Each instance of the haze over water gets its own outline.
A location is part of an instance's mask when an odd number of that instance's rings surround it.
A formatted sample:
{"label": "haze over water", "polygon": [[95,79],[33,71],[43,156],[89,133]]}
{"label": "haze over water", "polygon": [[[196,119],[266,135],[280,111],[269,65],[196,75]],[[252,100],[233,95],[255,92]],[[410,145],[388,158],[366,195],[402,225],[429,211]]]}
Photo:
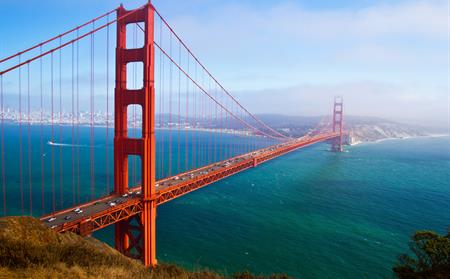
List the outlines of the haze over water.
{"label": "haze over water", "polygon": [[[382,278],[391,277],[391,269],[400,253],[406,252],[410,235],[416,230],[429,229],[443,233],[450,224],[450,137],[437,137],[386,141],[348,147],[346,153],[334,153],[329,151],[329,145],[324,143],[296,151],[231,177],[158,207],[157,224],[157,250],[159,262],[176,263],[189,268],[208,268],[226,273],[232,273],[247,269],[257,274],[286,273],[296,278]],[[17,176],[17,131],[9,130],[17,127],[6,127],[5,142],[7,149],[7,181],[12,181],[7,190],[16,194],[8,196],[8,214],[20,214],[19,180],[11,180],[11,176]],[[101,137],[96,145],[96,177],[101,179],[105,177],[103,156],[106,148],[101,146]],[[33,166],[33,196],[40,197],[40,179],[39,160],[35,159]],[[71,146],[64,146],[65,182],[70,185]],[[112,244],[113,228],[108,228],[93,235]],[[72,198],[71,187],[68,185],[63,194],[65,205],[70,205]],[[39,153],[39,134],[37,129],[32,138],[34,152]],[[82,184],[81,197],[89,198],[90,184]],[[87,128],[81,132],[82,144],[89,143],[89,134]],[[89,167],[82,167],[82,179],[88,179]],[[82,149],[82,158],[89,159],[89,149]],[[46,144],[46,165],[49,160],[50,146]],[[55,150],[55,160],[58,165],[59,145]],[[71,143],[70,137],[64,137],[62,143]],[[27,173],[27,162],[24,156],[24,173]],[[96,128],[97,135],[102,135],[101,128]],[[24,137],[24,152],[28,148]],[[25,204],[29,194],[25,191]],[[51,190],[47,184],[46,195]],[[47,208],[51,207],[47,196]],[[99,188],[96,193],[104,191]]]}

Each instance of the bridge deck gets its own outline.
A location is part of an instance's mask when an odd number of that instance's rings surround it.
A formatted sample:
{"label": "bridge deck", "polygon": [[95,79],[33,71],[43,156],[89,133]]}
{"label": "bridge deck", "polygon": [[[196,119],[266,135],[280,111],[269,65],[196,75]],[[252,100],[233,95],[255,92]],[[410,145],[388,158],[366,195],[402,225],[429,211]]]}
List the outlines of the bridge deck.
{"label": "bridge deck", "polygon": [[[156,184],[157,193],[154,197],[159,205],[220,180],[257,165],[297,149],[337,137],[339,133],[329,133],[312,137],[296,139],[289,142],[272,146],[238,156],[193,170],[157,181]],[[140,187],[131,188],[127,196],[111,195],[51,214],[41,217],[41,220],[48,226],[60,232],[68,231],[72,231],[82,235],[86,235],[122,220],[140,213],[142,208],[141,200]],[[82,213],[75,213],[76,208],[82,209]],[[110,202],[116,202],[112,206]],[[56,218],[50,222],[50,218]]]}

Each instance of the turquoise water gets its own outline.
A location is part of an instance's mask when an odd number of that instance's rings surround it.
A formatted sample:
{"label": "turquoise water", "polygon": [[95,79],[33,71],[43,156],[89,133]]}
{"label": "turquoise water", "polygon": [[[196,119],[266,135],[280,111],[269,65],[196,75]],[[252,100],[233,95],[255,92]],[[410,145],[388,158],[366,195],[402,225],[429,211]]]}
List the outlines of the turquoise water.
{"label": "turquoise water", "polygon": [[449,138],[424,138],[417,139],[390,141],[351,147],[347,153],[337,154],[328,151],[328,146],[323,144],[298,151],[226,180],[160,207],[158,214],[158,255],[160,260],[179,263],[188,266],[201,266],[229,272],[246,269],[256,273],[285,272],[297,278],[376,278],[391,277],[391,269],[397,255],[406,251],[408,238],[417,229],[432,229],[443,233],[450,224],[450,161]]}
{"label": "turquoise water", "polygon": [[[349,147],[348,152],[338,154],[329,152],[327,144],[321,144],[297,151],[163,205],[158,208],[157,227],[157,253],[160,261],[177,263],[190,268],[205,267],[228,273],[246,269],[258,274],[284,272],[296,278],[392,278],[391,269],[400,253],[406,252],[409,237],[415,230],[430,229],[443,233],[450,224],[450,139],[446,137],[386,141]],[[98,236],[106,240],[111,239],[106,231]]]}
{"label": "turquoise water", "polygon": [[[113,189],[113,162],[114,130],[109,128],[108,141],[105,127],[94,127],[94,136],[91,142],[90,127],[82,127],[72,130],[72,126],[53,126],[53,132],[51,126],[32,125],[28,127],[26,123],[21,127],[16,124],[5,123],[2,127],[4,138],[0,145],[4,151],[4,159],[0,160],[0,193],[1,197],[4,186],[6,194],[6,205],[0,201],[0,215],[30,215],[39,216],[95,199],[109,194]],[[246,136],[238,134],[216,133],[201,131],[183,131],[175,128],[170,130],[159,130],[155,131],[156,143],[156,175],[157,179],[173,175],[256,149],[271,145],[275,142],[267,138]],[[134,186],[140,184],[140,158],[136,156],[129,156],[129,186]],[[130,137],[139,136],[140,130],[129,129]],[[2,162],[4,161],[5,185],[3,185]]]}
{"label": "turquoise water", "polygon": [[[226,273],[231,273],[246,269],[258,274],[266,274],[284,272],[296,278],[392,278],[391,269],[400,253],[406,252],[409,237],[415,230],[430,229],[443,233],[450,224],[450,137],[438,137],[387,141],[350,147],[346,153],[331,153],[327,144],[320,144],[296,151],[170,202],[159,207],[157,217],[157,252],[159,261],[176,263],[189,268],[204,267]],[[94,234],[100,239],[111,243],[113,237],[111,227]],[[105,175],[101,167],[103,163],[99,154],[97,171],[100,178]],[[11,210],[19,211],[16,198],[9,201]],[[69,203],[72,198],[67,188],[63,198]],[[85,196],[89,197],[89,184],[83,188]],[[99,146],[96,153],[101,153]]]}

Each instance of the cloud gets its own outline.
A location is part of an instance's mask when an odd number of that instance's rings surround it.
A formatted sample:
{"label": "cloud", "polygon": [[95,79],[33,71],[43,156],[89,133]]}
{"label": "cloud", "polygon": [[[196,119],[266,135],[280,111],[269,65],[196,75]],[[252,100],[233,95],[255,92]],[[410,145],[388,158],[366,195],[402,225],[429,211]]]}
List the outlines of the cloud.
{"label": "cloud", "polygon": [[326,115],[331,114],[333,96],[340,95],[344,97],[345,113],[351,115],[375,116],[424,126],[437,126],[444,127],[448,126],[448,95],[447,87],[435,87],[431,89],[415,84],[402,85],[367,81],[355,82],[321,85],[304,84],[293,87],[274,90],[275,89],[236,92],[237,97],[248,106],[251,111],[258,113],[280,113],[292,115]]}
{"label": "cloud", "polygon": [[340,94],[345,95],[348,112],[354,114],[379,116],[423,124],[432,122],[446,125],[448,116],[448,2],[443,0],[422,1],[377,2],[362,8],[344,8],[331,10],[317,9],[307,9],[294,2],[279,2],[271,6],[255,7],[235,2],[209,9],[209,13],[198,16],[177,16],[169,20],[200,58],[231,92],[235,92],[240,100],[253,111],[260,113],[264,112],[298,114],[327,114],[333,95]]}
{"label": "cloud", "polygon": [[299,5],[292,2],[281,2],[272,7],[265,9],[259,9],[241,4],[231,4],[223,6],[219,6],[205,15],[197,17],[189,16],[178,16],[169,20],[190,44],[201,50],[213,48],[243,51],[256,45],[262,48],[269,48],[278,41],[303,42],[307,40],[314,40],[319,42],[346,41],[377,39],[395,36],[446,41],[448,37],[448,22],[447,1],[440,0],[432,1],[414,1],[388,5],[384,4],[376,5],[357,10],[308,10]]}
{"label": "cloud", "polygon": [[268,22],[275,23],[272,25],[274,31],[283,31],[290,34],[294,34],[301,38],[318,38],[326,40],[355,37],[366,38],[376,38],[391,35],[395,35],[447,39],[447,22],[448,18],[446,1],[411,1],[409,2],[401,2],[397,4],[383,4],[372,6],[357,10],[317,11],[309,11],[292,4],[281,5],[268,13]]}

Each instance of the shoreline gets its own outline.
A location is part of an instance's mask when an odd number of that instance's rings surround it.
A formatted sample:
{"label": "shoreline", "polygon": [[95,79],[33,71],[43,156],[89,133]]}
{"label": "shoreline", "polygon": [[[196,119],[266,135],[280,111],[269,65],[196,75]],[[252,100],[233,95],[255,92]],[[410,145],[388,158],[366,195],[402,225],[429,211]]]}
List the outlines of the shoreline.
{"label": "shoreline", "polygon": [[349,146],[353,146],[369,144],[374,144],[383,142],[387,141],[396,140],[406,140],[410,139],[427,138],[432,138],[449,137],[450,135],[450,134],[432,134],[428,135],[416,136],[398,137],[394,137],[384,138],[376,140],[370,141],[358,141],[354,143],[349,145]]}
{"label": "shoreline", "polygon": [[[175,127],[169,128],[171,127],[155,127],[155,130],[164,130],[171,131],[175,132],[179,130],[181,131],[204,132],[215,133],[219,134],[220,133],[233,135],[244,136],[250,136],[263,137],[260,135],[253,134],[248,130],[239,130],[227,128],[218,129],[206,128],[196,127],[198,128]],[[34,127],[38,127],[42,124],[43,126],[48,127],[54,126],[55,128],[64,127],[74,127],[91,128],[90,123],[80,123],[77,125],[72,125],[72,123],[56,123],[52,124],[47,122],[42,123],[34,122],[30,122],[22,121],[21,123],[25,126],[29,124]],[[92,128],[114,129],[114,124],[110,125],[94,123],[92,126]],[[17,122],[10,121],[6,122],[5,120],[4,125],[19,125],[19,123]],[[127,130],[132,130],[135,128],[130,126]],[[136,130],[140,130],[140,128],[136,126]]]}

